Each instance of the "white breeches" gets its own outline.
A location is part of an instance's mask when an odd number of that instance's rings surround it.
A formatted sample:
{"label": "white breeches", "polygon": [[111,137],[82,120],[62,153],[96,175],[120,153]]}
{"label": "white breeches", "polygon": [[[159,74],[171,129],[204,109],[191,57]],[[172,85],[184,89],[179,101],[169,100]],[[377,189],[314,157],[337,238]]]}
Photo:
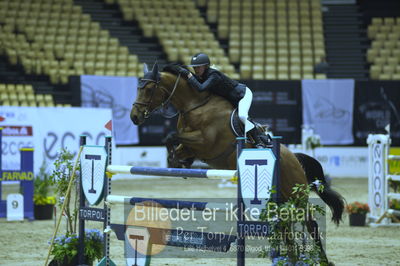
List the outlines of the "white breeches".
{"label": "white breeches", "polygon": [[248,113],[252,103],[253,95],[250,89],[246,87],[246,91],[244,97],[239,101],[238,106],[238,116],[245,126],[245,134],[247,134],[247,132],[253,128],[254,128],[254,124],[249,121],[248,118]]}

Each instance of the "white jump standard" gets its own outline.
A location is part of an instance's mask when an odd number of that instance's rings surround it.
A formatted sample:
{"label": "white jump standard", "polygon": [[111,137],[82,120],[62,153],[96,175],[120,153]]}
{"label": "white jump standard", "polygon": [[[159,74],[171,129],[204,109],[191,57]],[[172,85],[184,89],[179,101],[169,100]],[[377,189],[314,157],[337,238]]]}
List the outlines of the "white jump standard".
{"label": "white jump standard", "polygon": [[368,145],[369,163],[368,185],[369,189],[368,193],[370,210],[369,218],[371,222],[370,226],[391,225],[395,225],[399,226],[400,222],[394,223],[391,220],[399,221],[399,219],[395,216],[400,215],[400,211],[392,209],[390,209],[389,204],[390,199],[400,199],[400,193],[390,192],[389,181],[400,181],[400,175],[391,175],[389,172],[388,160],[400,160],[400,156],[393,155],[389,155],[389,152],[391,140],[389,135],[377,134],[369,134],[367,141]]}

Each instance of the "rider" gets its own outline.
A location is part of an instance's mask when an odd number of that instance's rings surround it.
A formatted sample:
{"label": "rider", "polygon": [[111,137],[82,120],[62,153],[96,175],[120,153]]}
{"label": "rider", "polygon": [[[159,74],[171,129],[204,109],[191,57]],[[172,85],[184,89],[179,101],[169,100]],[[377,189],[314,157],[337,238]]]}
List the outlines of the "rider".
{"label": "rider", "polygon": [[254,124],[248,120],[248,112],[252,103],[253,95],[251,90],[246,85],[242,84],[235,80],[231,79],[216,69],[210,67],[210,60],[207,54],[202,53],[198,53],[192,57],[190,66],[194,68],[196,75],[195,77],[191,72],[184,68],[180,68],[180,73],[188,78],[188,81],[191,86],[201,92],[208,90],[228,100],[234,107],[238,107],[238,116],[245,126],[245,134],[249,133],[256,143],[257,148],[263,148],[263,143]]}

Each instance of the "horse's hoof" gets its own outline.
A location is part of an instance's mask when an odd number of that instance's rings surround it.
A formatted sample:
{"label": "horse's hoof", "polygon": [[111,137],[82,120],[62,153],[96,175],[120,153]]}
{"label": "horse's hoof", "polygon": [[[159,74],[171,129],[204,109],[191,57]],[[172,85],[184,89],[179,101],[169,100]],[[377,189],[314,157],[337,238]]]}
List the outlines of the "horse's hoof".
{"label": "horse's hoof", "polygon": [[183,166],[179,161],[172,159],[168,159],[168,168],[183,168]]}
{"label": "horse's hoof", "polygon": [[191,168],[192,165],[194,161],[194,158],[186,158],[188,159],[180,160],[179,159],[179,164],[181,164],[181,168]]}

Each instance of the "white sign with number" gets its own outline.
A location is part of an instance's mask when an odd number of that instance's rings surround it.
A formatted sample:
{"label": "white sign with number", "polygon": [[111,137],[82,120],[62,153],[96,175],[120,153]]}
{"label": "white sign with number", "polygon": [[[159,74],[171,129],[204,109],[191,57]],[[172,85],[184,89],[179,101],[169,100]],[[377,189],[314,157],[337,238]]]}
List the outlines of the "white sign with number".
{"label": "white sign with number", "polygon": [[[261,210],[266,208],[266,204],[269,198],[272,187],[276,158],[271,149],[243,149],[238,160],[238,166],[240,177],[242,198],[246,208],[250,210],[254,208]],[[254,219],[258,219],[259,215],[253,215]]]}
{"label": "white sign with number", "polygon": [[24,220],[24,211],[23,196],[24,195],[16,193],[18,194],[9,194],[7,197],[7,221],[20,221]]}
{"label": "white sign with number", "polygon": [[97,205],[101,201],[103,197],[104,187],[104,180],[107,158],[107,154],[105,148],[102,146],[84,146],[81,156],[81,162],[82,184],[83,190],[86,198],[90,205]]}

